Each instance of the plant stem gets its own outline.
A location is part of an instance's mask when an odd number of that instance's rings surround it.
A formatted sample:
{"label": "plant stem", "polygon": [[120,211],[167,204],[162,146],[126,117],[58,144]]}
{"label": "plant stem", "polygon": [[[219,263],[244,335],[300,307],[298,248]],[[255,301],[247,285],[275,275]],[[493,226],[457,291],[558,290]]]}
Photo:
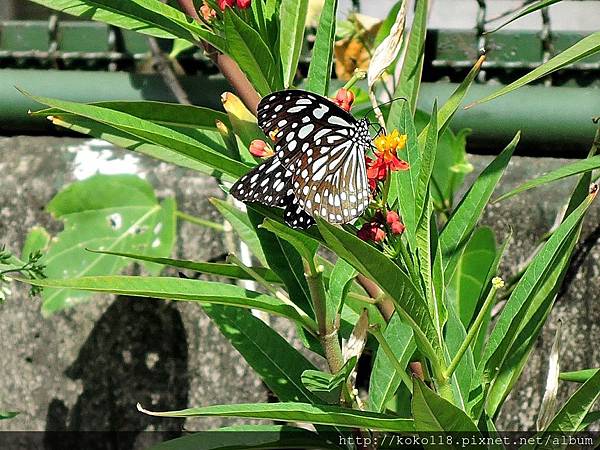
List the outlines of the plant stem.
{"label": "plant stem", "polygon": [[309,271],[305,275],[309,288],[315,313],[317,323],[318,335],[331,373],[337,373],[342,368],[344,363],[338,335],[338,331],[335,323],[327,318],[326,301],[326,294],[323,279],[323,266],[317,266],[314,271],[309,265]]}
{"label": "plant stem", "polygon": [[234,255],[230,254],[227,259],[227,261],[239,267],[268,291],[284,303],[294,308],[302,320],[302,324],[311,334],[315,335],[317,331],[317,325],[313,319],[308,316],[305,312],[296,305],[280,291],[269,283],[254,270],[246,265]]}
{"label": "plant stem", "polygon": [[369,332],[375,337],[379,344],[390,361],[394,366],[401,379],[405,384],[412,394],[412,381],[410,377],[406,372],[406,369],[401,366],[400,363],[394,354],[389,344],[383,335],[378,325],[375,325],[369,328]]}
{"label": "plant stem", "polygon": [[367,74],[367,72],[362,70],[356,69],[353,74],[351,78],[343,87],[343,89],[347,90],[349,89],[358,81],[366,78]]}
{"label": "plant stem", "polygon": [[211,228],[221,232],[225,231],[224,226],[218,223],[196,217],[188,214],[181,211],[177,210],[175,214],[179,218],[194,224],[200,226]]}
{"label": "plant stem", "polygon": [[471,343],[478,333],[488,311],[492,305],[498,288],[503,287],[504,284],[500,278],[495,278],[492,281],[492,286],[473,324],[470,328],[465,339],[448,367],[444,373],[445,378],[450,378],[454,372]]}

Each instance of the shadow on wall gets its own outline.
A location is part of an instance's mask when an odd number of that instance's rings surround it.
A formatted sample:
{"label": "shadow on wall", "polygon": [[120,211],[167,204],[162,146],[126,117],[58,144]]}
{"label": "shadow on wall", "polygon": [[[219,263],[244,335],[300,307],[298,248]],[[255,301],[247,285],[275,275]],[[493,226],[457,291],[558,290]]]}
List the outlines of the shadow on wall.
{"label": "shadow on wall", "polygon": [[[179,436],[185,419],[170,419],[147,416],[137,411],[136,403],[140,403],[149,409],[159,410],[180,409],[187,407],[189,384],[187,373],[188,360],[186,335],[179,311],[172,305],[162,300],[118,297],[99,320],[81,349],[78,358],[66,371],[67,377],[82,382],[83,390],[71,410],[60,399],[54,399],[49,405],[44,446],[46,450],[72,448],[129,450],[134,448],[141,432],[145,430],[157,430],[161,433],[146,433],[143,437],[150,440],[147,444]],[[98,432],[110,431],[115,433],[87,433],[91,431]]]}

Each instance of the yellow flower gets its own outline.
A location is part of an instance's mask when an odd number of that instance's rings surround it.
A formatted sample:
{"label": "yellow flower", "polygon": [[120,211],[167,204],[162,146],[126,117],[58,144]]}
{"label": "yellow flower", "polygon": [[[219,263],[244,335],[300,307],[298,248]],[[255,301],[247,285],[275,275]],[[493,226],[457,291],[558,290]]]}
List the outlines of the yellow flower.
{"label": "yellow flower", "polygon": [[376,154],[381,157],[388,161],[396,157],[397,151],[401,150],[405,147],[407,140],[407,134],[400,135],[396,128],[391,134],[387,135],[382,135],[375,139],[374,144],[376,148]]}

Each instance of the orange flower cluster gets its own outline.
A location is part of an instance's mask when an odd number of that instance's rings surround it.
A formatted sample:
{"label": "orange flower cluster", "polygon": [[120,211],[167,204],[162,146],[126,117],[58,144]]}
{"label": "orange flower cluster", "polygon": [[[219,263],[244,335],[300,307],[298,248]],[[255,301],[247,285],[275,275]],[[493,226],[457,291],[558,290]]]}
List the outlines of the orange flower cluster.
{"label": "orange flower cluster", "polygon": [[391,134],[380,136],[374,140],[376,160],[367,157],[367,176],[369,180],[369,184],[372,190],[376,190],[377,182],[385,180],[389,172],[409,169],[409,164],[397,157],[397,152],[405,147],[407,140],[407,135],[400,135],[398,131],[394,130]]}
{"label": "orange flower cluster", "polygon": [[251,5],[251,0],[217,0],[217,3],[222,12],[223,11],[228,7],[232,8],[236,6],[241,9],[246,9],[250,7]]}

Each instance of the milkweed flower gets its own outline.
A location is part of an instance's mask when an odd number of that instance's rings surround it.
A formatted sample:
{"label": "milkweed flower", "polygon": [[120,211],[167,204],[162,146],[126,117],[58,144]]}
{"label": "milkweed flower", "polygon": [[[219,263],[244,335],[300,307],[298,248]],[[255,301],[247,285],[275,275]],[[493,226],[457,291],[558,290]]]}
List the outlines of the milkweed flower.
{"label": "milkweed flower", "polygon": [[375,221],[371,221],[362,225],[361,229],[357,231],[357,236],[362,240],[366,241],[381,242],[385,239],[386,235],[380,224]]}
{"label": "milkweed flower", "polygon": [[259,139],[257,139],[252,141],[249,147],[249,151],[253,156],[261,158],[265,158],[270,157],[274,155],[274,151],[267,143]]}
{"label": "milkweed flower", "polygon": [[217,4],[221,11],[226,11],[224,10],[228,7],[233,8],[235,4],[235,0],[217,0]]}
{"label": "milkweed flower", "polygon": [[242,9],[246,9],[250,7],[251,5],[251,0],[236,0],[236,5],[237,3],[238,8]]}
{"label": "milkweed flower", "polygon": [[212,8],[205,2],[200,8],[200,13],[204,20],[208,22],[210,22],[215,19],[217,15],[216,11]]}
{"label": "milkweed flower", "polygon": [[394,130],[391,134],[380,136],[374,140],[376,159],[367,158],[367,175],[371,189],[375,189],[377,182],[385,180],[388,173],[400,170],[409,170],[409,164],[397,157],[397,152],[406,146],[407,139],[407,135],[400,135],[398,131]]}
{"label": "milkweed flower", "polygon": [[332,101],[341,108],[348,112],[350,111],[353,103],[355,99],[355,95],[352,91],[342,88],[337,92],[336,96]]}

